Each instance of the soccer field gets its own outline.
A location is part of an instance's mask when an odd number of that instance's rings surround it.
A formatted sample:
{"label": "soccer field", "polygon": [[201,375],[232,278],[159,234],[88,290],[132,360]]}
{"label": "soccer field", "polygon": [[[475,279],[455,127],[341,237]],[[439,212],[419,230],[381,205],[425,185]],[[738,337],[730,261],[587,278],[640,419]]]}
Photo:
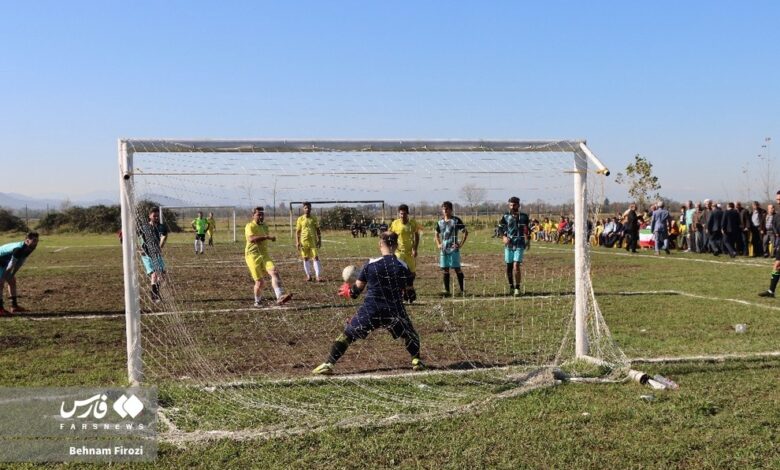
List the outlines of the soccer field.
{"label": "soccer field", "polygon": [[[527,255],[525,295],[518,299],[506,296],[500,242],[485,232],[473,232],[463,255],[467,297],[440,299],[441,282],[430,232],[424,233],[416,285],[420,297],[409,313],[421,334],[423,355],[433,370],[410,375],[404,347],[381,331],[352,346],[338,366],[339,378],[312,381],[309,376],[358,304],[335,297],[342,267],[376,255],[376,238],[351,238],[347,232],[325,232],[323,251],[326,283],[305,283],[290,240],[281,228],[272,252],[293,300],[288,308],[251,309],[251,283],[243,259],[243,244],[219,244],[201,257],[192,254],[191,234],[174,234],[165,253],[176,288],[175,311],[148,309],[143,316],[149,382],[159,385],[165,424],[157,467],[312,467],[421,466],[559,467],[572,464],[590,468],[625,466],[736,467],[776,467],[779,460],[780,396],[776,389],[780,360],[776,341],[780,330],[780,308],[773,299],[759,299],[755,294],[767,285],[769,261],[744,258],[730,260],[680,253],[659,257],[613,249],[595,249],[591,255],[594,292],[616,343],[632,361],[633,368],[670,377],[680,384],[680,390],[659,392],[633,382],[589,384],[570,382],[528,391],[532,366],[552,362],[567,331],[571,305],[572,247],[537,243]],[[46,236],[19,275],[20,302],[32,312],[0,321],[0,386],[126,385],[126,372],[121,253],[115,236]],[[259,405],[249,411],[236,402],[249,400]],[[187,341],[162,341],[178,331]],[[746,333],[736,333],[735,324],[747,324]],[[523,377],[524,381],[506,381],[507,376]]]}

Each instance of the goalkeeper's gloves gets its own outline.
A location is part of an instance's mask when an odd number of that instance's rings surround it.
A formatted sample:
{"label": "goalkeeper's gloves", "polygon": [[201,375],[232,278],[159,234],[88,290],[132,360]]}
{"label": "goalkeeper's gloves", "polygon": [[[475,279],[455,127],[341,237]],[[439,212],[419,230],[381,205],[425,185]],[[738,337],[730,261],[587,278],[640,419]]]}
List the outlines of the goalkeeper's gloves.
{"label": "goalkeeper's gloves", "polygon": [[355,284],[350,286],[350,284],[346,282],[341,285],[337,295],[346,299],[357,299],[360,293],[360,291]]}

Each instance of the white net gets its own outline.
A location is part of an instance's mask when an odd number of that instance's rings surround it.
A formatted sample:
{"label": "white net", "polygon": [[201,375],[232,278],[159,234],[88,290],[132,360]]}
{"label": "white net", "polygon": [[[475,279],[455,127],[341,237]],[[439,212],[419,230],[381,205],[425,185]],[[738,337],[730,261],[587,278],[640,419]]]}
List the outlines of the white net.
{"label": "white net", "polygon": [[[164,214],[170,232],[160,253],[166,271],[150,279],[139,251],[134,260],[141,313],[141,337],[144,382],[157,384],[172,439],[192,440],[229,435],[237,438],[314,430],[332,426],[376,425],[444,416],[553,382],[552,368],[567,364],[574,373],[583,370],[573,359],[575,294],[572,245],[533,244],[522,264],[519,297],[508,280],[502,241],[493,231],[511,195],[522,198],[521,212],[530,212],[528,201],[542,200],[573,209],[572,176],[575,158],[584,158],[571,143],[558,143],[528,152],[481,149],[474,151],[345,151],[334,149],[278,153],[253,147],[227,154],[207,147],[176,150],[176,144],[130,143],[133,177],[126,183],[136,225],[147,228],[150,206],[237,206],[240,243],[223,245],[194,256],[189,217]],[[288,217],[289,202],[309,200],[382,200],[389,205],[388,223],[400,203],[408,204],[421,232],[414,283],[417,299],[399,308],[395,298],[369,297],[373,282],[381,282],[367,276],[368,287],[356,301],[337,297],[342,269],[348,265],[364,266],[369,258],[381,257],[377,236],[354,237],[347,227],[324,224],[335,207],[322,207],[317,215],[322,226],[322,243],[317,253],[324,282],[307,282]],[[291,301],[279,307],[267,274],[262,306],[253,306],[253,282],[244,257],[243,225],[251,221],[253,206],[265,206],[264,222],[276,239],[264,242],[280,276],[282,295],[293,294]],[[445,282],[433,233],[441,215],[418,209],[452,200],[469,233],[462,251],[463,294],[455,270],[450,271],[451,298],[440,295]],[[625,358],[612,339],[587,281],[589,355],[602,360],[604,374],[625,368]],[[390,316],[406,316],[407,323],[393,336],[381,321],[364,339],[346,326],[359,314],[370,316],[379,304],[390,305]],[[484,189],[484,201],[497,201],[494,213],[468,217],[460,189],[467,185]],[[347,335],[347,347],[333,362],[334,377],[312,376],[312,369],[332,359]],[[426,370],[414,371],[409,336],[411,329],[419,336],[419,356]]]}

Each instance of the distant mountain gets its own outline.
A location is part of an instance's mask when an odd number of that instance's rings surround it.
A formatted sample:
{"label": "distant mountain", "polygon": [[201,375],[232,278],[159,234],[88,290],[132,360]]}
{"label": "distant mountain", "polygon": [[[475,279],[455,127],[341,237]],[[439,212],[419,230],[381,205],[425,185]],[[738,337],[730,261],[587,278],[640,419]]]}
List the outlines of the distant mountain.
{"label": "distant mountain", "polygon": [[[119,193],[108,191],[95,191],[70,198],[67,194],[51,193],[33,197],[15,193],[0,193],[0,207],[16,210],[22,210],[26,208],[30,210],[60,210],[66,202],[71,206],[88,207],[98,205],[119,205]],[[152,194],[145,197],[164,206],[197,206],[197,204],[162,195]]]}
{"label": "distant mountain", "polygon": [[6,208],[17,210],[28,208],[34,210],[44,210],[48,208],[56,209],[60,207],[64,199],[42,198],[34,198],[14,193],[4,193],[0,192],[0,206]]}

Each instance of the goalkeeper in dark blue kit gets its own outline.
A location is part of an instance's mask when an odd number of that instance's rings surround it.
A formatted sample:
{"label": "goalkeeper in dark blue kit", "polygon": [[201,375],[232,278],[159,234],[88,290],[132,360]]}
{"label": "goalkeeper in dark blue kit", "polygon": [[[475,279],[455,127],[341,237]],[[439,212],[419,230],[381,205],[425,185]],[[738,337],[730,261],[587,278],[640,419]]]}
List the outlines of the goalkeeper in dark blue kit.
{"label": "goalkeeper in dark blue kit", "polygon": [[370,332],[378,328],[386,328],[394,338],[402,338],[411,357],[413,370],[422,370],[426,367],[419,358],[420,340],[404,307],[403,300],[403,291],[412,287],[413,275],[405,264],[395,257],[394,253],[398,246],[398,235],[391,232],[384,232],[380,234],[379,246],[382,256],[368,261],[362,268],[355,283],[350,287],[347,283],[338,294],[355,300],[367,286],[367,292],[363,303],[348,323],[343,333],[334,341],[326,361],[314,369],[311,373],[321,375],[331,375],[335,364],[344,354],[352,342],[366,338]]}

